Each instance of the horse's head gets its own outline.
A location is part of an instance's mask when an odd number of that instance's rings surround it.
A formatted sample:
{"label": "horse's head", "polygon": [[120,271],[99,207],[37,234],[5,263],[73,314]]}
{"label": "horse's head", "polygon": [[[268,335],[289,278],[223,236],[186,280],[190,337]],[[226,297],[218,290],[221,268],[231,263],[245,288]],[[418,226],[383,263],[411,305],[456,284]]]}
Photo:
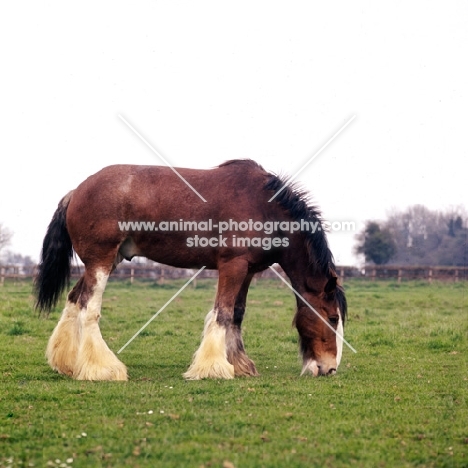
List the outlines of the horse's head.
{"label": "horse's head", "polygon": [[333,276],[324,283],[310,280],[307,283],[307,288],[302,297],[313,307],[314,311],[298,297],[298,307],[294,322],[299,332],[300,342],[300,348],[303,359],[303,367],[302,374],[309,372],[315,376],[322,375],[334,375],[341,361],[343,342],[339,335],[343,336],[343,327],[346,314],[346,301],[343,289],[337,283],[337,278]]}

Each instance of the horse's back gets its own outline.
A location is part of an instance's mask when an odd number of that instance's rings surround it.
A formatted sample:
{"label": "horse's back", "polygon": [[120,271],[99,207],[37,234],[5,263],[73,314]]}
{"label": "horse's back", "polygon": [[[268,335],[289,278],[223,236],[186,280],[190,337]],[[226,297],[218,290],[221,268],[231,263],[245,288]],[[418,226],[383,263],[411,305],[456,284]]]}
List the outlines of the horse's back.
{"label": "horse's back", "polygon": [[[182,168],[176,168],[177,174],[170,167],[160,166],[118,165],[108,166],[88,178],[74,190],[67,212],[67,226],[75,249],[83,260],[97,256],[100,249],[118,249],[124,242],[131,247],[129,256],[140,255],[177,266],[187,263],[191,267],[203,258],[205,262],[215,265],[219,249],[205,249],[202,256],[198,250],[187,247],[187,236],[197,234],[178,231],[166,231],[150,228],[127,229],[122,227],[126,222],[147,223],[159,227],[161,222],[174,222],[185,221],[201,223],[213,220],[213,225],[222,220],[247,221],[251,219],[261,221],[265,214],[265,207],[272,209],[274,204],[267,204],[268,194],[263,189],[269,174],[251,160],[228,161],[217,168],[205,170]],[[217,232],[200,232],[204,235],[217,236]],[[206,202],[197,195],[202,194]]]}
{"label": "horse's back", "polygon": [[[157,211],[162,215],[175,215],[181,217],[197,211],[215,214],[220,210],[239,209],[242,204],[251,203],[260,196],[268,174],[258,165],[248,159],[227,162],[212,169],[171,168],[165,166],[119,165],[108,166],[86,179],[74,192],[69,210],[81,213],[83,218],[90,219],[98,215],[112,216],[122,219],[140,219]],[[198,194],[202,195],[206,202],[202,200]]]}

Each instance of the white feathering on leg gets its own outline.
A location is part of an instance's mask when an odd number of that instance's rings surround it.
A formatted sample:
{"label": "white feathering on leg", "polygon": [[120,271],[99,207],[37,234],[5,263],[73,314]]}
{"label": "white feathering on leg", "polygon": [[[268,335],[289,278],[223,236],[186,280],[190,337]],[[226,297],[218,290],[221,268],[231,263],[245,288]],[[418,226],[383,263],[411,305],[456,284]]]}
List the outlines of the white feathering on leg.
{"label": "white feathering on leg", "polygon": [[217,322],[217,312],[213,310],[206,315],[203,337],[200,346],[194,355],[192,363],[183,377],[189,380],[197,380],[207,378],[234,379],[234,366],[228,362],[226,355],[226,329]]}
{"label": "white feathering on leg", "polygon": [[106,273],[99,271],[96,274],[96,284],[94,288],[93,293],[85,309],[81,310],[79,316],[81,323],[81,337],[75,371],[74,378],[81,380],[127,380],[127,371],[125,366],[115,355],[109,348],[103,339],[99,327],[99,322],[102,300],[102,296],[107,282],[108,276]]}
{"label": "white feathering on leg", "polygon": [[62,313],[61,317],[52,334],[48,342],[46,353],[46,357],[50,366],[60,373],[73,377],[75,373],[77,356],[81,333],[81,322],[79,316],[80,311],[78,305],[67,301],[66,305]]}

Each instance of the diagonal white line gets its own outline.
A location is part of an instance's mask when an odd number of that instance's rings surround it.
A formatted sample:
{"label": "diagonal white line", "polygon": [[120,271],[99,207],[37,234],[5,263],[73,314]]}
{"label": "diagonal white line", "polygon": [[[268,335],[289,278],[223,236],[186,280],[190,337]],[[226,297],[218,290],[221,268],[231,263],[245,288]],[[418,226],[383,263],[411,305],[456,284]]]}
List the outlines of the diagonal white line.
{"label": "diagonal white line", "polygon": [[157,156],[177,175],[194,193],[199,196],[204,203],[208,201],[186,180],[167,160],[147,141],[128,121],[120,114],[118,114],[118,117],[138,136]]}
{"label": "diagonal white line", "polygon": [[[356,115],[354,115],[321,147],[294,175],[288,179],[288,183],[289,182],[293,181],[299,174],[301,172],[335,139],[351,122],[355,119]],[[269,203],[278,196],[287,186],[285,183],[268,201]]]}
{"label": "diagonal white line", "polygon": [[354,353],[358,352],[345,340],[343,336],[336,331],[310,304],[306,301],[304,297],[289,284],[270,264],[269,268],[288,286],[312,311],[331,329]]}
{"label": "diagonal white line", "polygon": [[195,275],[191,277],[185,285],[176,293],[159,309],[157,313],[152,316],[150,320],[148,320],[146,324],[139,330],[135,334],[117,353],[118,355],[139,335],[157,316],[176,298],[206,267],[204,265]]}

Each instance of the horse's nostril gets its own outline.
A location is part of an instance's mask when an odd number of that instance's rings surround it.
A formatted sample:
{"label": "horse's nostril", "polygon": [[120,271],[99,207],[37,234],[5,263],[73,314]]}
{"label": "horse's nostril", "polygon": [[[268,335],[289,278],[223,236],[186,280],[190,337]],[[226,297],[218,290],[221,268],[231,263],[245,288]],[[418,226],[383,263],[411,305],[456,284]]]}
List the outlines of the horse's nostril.
{"label": "horse's nostril", "polygon": [[336,369],[334,368],[330,368],[328,372],[328,375],[334,375],[336,373]]}

